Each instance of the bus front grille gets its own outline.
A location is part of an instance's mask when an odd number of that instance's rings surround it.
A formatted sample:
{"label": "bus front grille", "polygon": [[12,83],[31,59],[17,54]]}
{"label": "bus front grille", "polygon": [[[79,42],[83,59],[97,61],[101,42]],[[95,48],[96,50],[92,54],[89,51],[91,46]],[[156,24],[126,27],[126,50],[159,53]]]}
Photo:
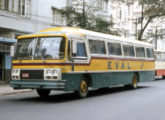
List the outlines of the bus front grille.
{"label": "bus front grille", "polygon": [[28,79],[31,80],[43,80],[44,79],[43,74],[44,76],[44,70],[21,70],[20,72],[20,76],[21,80],[27,79],[26,80]]}

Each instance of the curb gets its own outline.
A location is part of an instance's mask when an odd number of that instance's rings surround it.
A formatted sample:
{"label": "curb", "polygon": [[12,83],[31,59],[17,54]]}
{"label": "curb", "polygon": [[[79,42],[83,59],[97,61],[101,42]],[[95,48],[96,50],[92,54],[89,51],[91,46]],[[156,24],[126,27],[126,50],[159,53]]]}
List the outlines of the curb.
{"label": "curb", "polygon": [[0,93],[0,96],[6,95],[10,95],[15,94],[24,93],[33,92],[35,90],[14,90],[10,91],[7,91]]}

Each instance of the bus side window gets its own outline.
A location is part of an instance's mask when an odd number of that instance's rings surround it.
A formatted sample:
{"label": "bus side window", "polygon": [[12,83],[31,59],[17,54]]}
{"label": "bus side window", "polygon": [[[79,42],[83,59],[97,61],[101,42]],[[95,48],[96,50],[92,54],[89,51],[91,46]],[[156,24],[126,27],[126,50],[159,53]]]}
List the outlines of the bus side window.
{"label": "bus side window", "polygon": [[86,49],[85,44],[86,43],[82,43],[78,42],[77,45],[77,55],[75,56],[80,57],[87,57]]}
{"label": "bus side window", "polygon": [[151,48],[146,48],[147,58],[153,58],[153,49]]}
{"label": "bus side window", "polygon": [[139,57],[145,57],[145,52],[144,47],[136,47],[136,56]]}
{"label": "bus side window", "polygon": [[120,43],[108,43],[108,47],[109,55],[116,55],[121,56],[122,54],[121,50],[121,46]]}
{"label": "bus side window", "polygon": [[128,57],[134,57],[135,55],[134,49],[133,45],[123,45],[124,55]]}
{"label": "bus side window", "polygon": [[104,41],[93,40],[89,40],[90,53],[91,52],[93,54],[106,54],[105,44]]}

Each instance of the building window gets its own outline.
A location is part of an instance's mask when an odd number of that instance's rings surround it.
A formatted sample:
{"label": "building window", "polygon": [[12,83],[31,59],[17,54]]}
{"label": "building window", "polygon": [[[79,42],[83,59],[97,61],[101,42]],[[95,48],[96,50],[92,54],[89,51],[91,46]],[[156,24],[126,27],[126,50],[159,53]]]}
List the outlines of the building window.
{"label": "building window", "polygon": [[97,2],[97,6],[102,10],[107,12],[108,10],[108,0],[98,0]]}
{"label": "building window", "polygon": [[102,0],[98,0],[97,2],[97,6],[102,9]]}
{"label": "building window", "polygon": [[8,12],[9,8],[9,0],[0,0],[0,8],[4,10],[7,10]]}
{"label": "building window", "polygon": [[30,9],[30,0],[9,0],[11,1],[7,0],[0,0],[0,9],[11,12],[24,16],[29,17]]}
{"label": "building window", "polygon": [[103,10],[107,12],[108,10],[108,0],[103,0]]}
{"label": "building window", "polygon": [[54,8],[52,9],[53,15],[53,23],[61,25],[64,25],[64,20],[66,18],[62,15],[60,11]]}

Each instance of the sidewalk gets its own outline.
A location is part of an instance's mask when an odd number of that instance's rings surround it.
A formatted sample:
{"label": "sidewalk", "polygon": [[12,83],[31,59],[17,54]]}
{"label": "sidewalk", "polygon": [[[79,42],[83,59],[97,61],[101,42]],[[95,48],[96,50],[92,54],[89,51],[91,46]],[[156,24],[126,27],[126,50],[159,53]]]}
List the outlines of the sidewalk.
{"label": "sidewalk", "polygon": [[33,90],[29,89],[18,90],[14,90],[12,87],[11,88],[9,84],[4,84],[0,85],[0,96],[5,95],[14,94],[27,92],[31,92]]}

